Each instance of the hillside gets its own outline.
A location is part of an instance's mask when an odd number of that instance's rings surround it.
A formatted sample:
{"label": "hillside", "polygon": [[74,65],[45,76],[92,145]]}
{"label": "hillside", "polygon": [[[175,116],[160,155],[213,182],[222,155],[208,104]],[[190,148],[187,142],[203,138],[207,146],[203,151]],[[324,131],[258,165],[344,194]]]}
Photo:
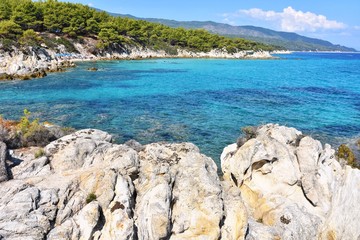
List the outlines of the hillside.
{"label": "hillside", "polygon": [[141,20],[112,16],[105,12],[96,10],[84,5],[71,3],[59,2],[51,0],[43,1],[19,0],[1,0],[0,5],[0,48],[10,48],[13,46],[23,45],[38,46],[42,44],[50,45],[42,39],[38,37],[39,33],[52,33],[61,38],[64,37],[76,39],[80,41],[84,37],[91,37],[97,40],[96,50],[109,50],[113,44],[118,44],[126,49],[130,46],[144,47],[156,50],[162,50],[174,54],[179,48],[198,52],[208,52],[214,49],[225,49],[229,52],[237,52],[243,50],[273,50],[273,47],[247,40],[238,38],[232,38],[221,36],[199,29],[193,29],[173,28],[157,23]]}
{"label": "hillside", "polygon": [[332,44],[331,42],[319,39],[303,36],[295,33],[275,31],[273,30],[260,27],[250,26],[234,26],[227,24],[210,21],[178,21],[165,19],[151,18],[140,18],[130,15],[126,15],[111,13],[110,14],[114,16],[121,16],[136,19],[141,19],[152,22],[163,24],[174,28],[181,27],[188,29],[205,29],[212,33],[220,34],[222,36],[242,38],[266,44],[278,46],[285,49],[295,51],[356,51],[355,49],[339,45]]}

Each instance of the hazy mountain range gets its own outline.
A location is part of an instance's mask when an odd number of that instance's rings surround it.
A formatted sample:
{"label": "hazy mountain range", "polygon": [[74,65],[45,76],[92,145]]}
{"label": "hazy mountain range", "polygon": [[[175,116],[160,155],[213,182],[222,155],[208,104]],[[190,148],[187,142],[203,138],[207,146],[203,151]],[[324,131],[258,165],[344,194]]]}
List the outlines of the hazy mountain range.
{"label": "hazy mountain range", "polygon": [[201,28],[220,35],[232,37],[238,37],[263,43],[279,46],[285,49],[295,51],[356,51],[355,49],[339,45],[332,44],[331,42],[319,39],[307,37],[295,33],[276,31],[265,28],[253,26],[234,26],[227,24],[210,21],[179,21],[155,18],[141,18],[130,15],[112,13],[108,13],[114,16],[118,16],[131,18],[144,20],[146,21],[160,23],[172,27],[182,27],[188,29],[192,29]]}

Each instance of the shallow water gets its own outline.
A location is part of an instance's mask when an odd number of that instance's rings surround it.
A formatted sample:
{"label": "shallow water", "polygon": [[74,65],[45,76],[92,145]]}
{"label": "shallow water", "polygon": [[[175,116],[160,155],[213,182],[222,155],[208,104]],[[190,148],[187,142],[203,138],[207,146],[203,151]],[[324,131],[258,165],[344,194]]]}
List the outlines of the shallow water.
{"label": "shallow water", "polygon": [[[0,83],[0,112],[4,117],[14,119],[21,115],[24,108],[29,109],[35,117],[61,125],[79,128],[98,128],[114,134],[118,142],[135,139],[142,143],[158,141],[169,141],[174,142],[189,141],[195,143],[205,154],[211,156],[217,163],[223,147],[229,144],[235,142],[240,133],[240,128],[247,125],[256,125],[272,122],[294,127],[323,141],[337,144],[360,133],[360,54],[321,53],[297,53],[289,55],[281,55],[281,60],[236,60],[214,59],[159,59],[93,62],[78,63],[78,67],[63,73],[49,74],[46,78],[27,81],[13,81]],[[90,67],[95,67],[100,70],[96,72],[86,71]]]}

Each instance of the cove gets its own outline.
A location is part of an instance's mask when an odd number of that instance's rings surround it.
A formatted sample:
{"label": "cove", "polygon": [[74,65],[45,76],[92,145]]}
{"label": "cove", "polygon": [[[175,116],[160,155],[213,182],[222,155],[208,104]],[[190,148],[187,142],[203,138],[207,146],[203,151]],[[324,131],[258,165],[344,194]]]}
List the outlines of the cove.
{"label": "cove", "polygon": [[[77,63],[78,67],[70,69],[66,72],[50,74],[45,78],[28,81],[12,81],[0,83],[0,112],[5,118],[16,119],[20,117],[24,108],[29,109],[35,117],[64,126],[70,126],[76,128],[97,128],[113,134],[119,143],[133,138],[143,144],[160,141],[181,142],[187,141],[196,144],[204,154],[212,157],[217,163],[222,149],[227,145],[235,141],[240,134],[241,127],[272,122],[294,127],[317,138],[335,145],[360,133],[360,53],[294,53],[290,55],[281,55],[279,60],[184,59],[160,59],[84,62]],[[95,72],[87,71],[91,66],[100,69]]]}

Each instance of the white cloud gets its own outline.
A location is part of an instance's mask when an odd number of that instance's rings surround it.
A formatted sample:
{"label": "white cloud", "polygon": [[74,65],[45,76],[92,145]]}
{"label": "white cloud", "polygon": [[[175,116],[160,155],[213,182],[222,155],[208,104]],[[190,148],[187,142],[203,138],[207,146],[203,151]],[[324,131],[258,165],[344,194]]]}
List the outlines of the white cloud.
{"label": "white cloud", "polygon": [[227,14],[222,14],[223,20],[223,22],[231,25],[235,25],[236,23],[236,22],[232,20],[231,16]]}
{"label": "white cloud", "polygon": [[314,32],[320,30],[336,30],[343,29],[347,27],[344,23],[333,20],[327,20],[326,16],[320,15],[310,12],[306,12],[298,11],[289,6],[290,7],[284,8],[282,12],[269,11],[265,11],[258,8],[254,8],[246,10],[240,10],[234,14],[227,14],[227,21],[230,22],[230,17],[235,18],[243,16],[247,16],[252,18],[274,23],[281,30],[291,32]]}
{"label": "white cloud", "polygon": [[93,3],[89,3],[87,4],[89,7],[93,7],[95,5]]}

